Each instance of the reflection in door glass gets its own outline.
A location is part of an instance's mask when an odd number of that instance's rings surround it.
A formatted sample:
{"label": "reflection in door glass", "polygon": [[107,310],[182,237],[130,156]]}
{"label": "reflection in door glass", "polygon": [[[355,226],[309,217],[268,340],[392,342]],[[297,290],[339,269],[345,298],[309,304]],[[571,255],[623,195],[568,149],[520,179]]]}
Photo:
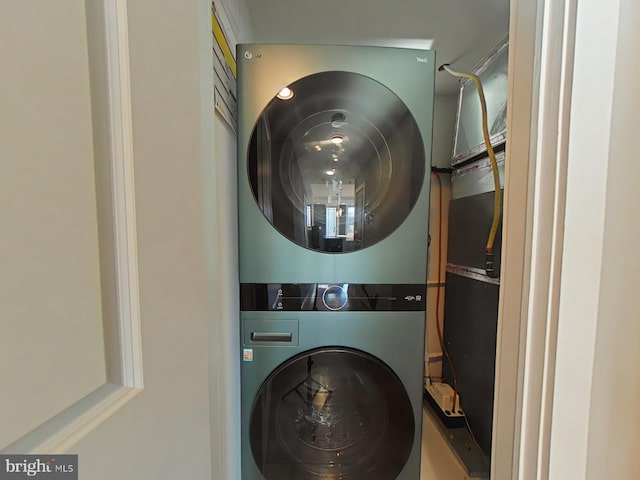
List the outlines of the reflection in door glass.
{"label": "reflection in door glass", "polygon": [[389,89],[368,77],[346,72],[325,72],[302,78],[288,86],[293,96],[281,98],[276,95],[263,111],[254,128],[248,152],[248,171],[250,184],[258,206],[271,224],[288,239],[309,249],[333,253],[351,252],[371,246],[387,237],[403,223],[418,199],[423,183],[425,171],[424,145],[417,124],[405,104]]}
{"label": "reflection in door glass", "polygon": [[412,407],[403,384],[390,368],[378,359],[361,351],[343,348],[323,348],[301,354],[286,362],[269,376],[259,390],[252,407],[249,432],[252,455],[265,480],[338,480],[355,479],[394,480],[406,464],[414,442],[415,426]]}

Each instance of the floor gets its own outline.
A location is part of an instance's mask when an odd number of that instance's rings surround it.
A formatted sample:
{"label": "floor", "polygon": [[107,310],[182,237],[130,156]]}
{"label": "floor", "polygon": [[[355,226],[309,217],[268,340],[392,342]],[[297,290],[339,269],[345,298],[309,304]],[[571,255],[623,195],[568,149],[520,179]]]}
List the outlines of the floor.
{"label": "floor", "polygon": [[422,452],[421,480],[469,480],[470,478],[447,443],[439,429],[436,426],[431,416],[423,412]]}

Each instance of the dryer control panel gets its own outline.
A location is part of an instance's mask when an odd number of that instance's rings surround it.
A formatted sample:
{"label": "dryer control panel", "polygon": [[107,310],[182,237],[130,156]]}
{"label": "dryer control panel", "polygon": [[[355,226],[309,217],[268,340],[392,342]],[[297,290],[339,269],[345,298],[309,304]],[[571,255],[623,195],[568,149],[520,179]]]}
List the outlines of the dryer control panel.
{"label": "dryer control panel", "polygon": [[426,284],[378,284],[330,283],[306,284],[276,283],[246,283],[241,285],[240,294],[240,305],[242,311],[424,311],[426,307]]}

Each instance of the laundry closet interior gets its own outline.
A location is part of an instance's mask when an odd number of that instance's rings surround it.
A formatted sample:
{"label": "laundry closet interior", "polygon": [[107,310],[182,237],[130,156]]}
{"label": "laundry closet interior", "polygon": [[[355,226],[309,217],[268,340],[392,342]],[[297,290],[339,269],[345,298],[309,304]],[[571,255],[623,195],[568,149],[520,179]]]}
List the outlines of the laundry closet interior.
{"label": "laundry closet interior", "polygon": [[[235,379],[230,396],[239,395],[232,415],[242,427],[236,434],[242,480],[370,478],[396,480],[490,478],[501,243],[501,191],[505,166],[509,12],[509,1],[454,2],[436,1],[372,2],[212,1],[212,21],[215,80],[216,143],[226,144],[220,178],[234,200],[228,205],[225,240],[234,243],[225,267],[236,283],[228,289],[230,313],[225,337],[236,342],[229,350],[228,370]],[[477,83],[457,73],[472,72],[482,81],[488,126],[484,132]]]}

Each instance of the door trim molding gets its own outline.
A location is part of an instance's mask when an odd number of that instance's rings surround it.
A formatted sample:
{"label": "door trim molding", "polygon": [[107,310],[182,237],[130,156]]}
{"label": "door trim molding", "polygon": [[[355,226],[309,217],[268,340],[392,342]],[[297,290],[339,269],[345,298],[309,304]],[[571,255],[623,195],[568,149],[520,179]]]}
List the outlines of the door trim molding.
{"label": "door trim molding", "polygon": [[505,189],[507,193],[502,265],[504,274],[500,302],[493,446],[492,478],[535,479],[548,478],[559,310],[559,291],[562,268],[569,132],[575,38],[576,0],[512,0],[509,114],[509,142]]}
{"label": "door trim molding", "polygon": [[118,324],[120,336],[120,356],[123,386],[133,388],[143,388],[141,325],[139,300],[138,263],[136,225],[131,93],[127,9],[127,0],[103,0],[105,9],[105,23],[108,84],[111,154],[114,235],[118,308]]}

